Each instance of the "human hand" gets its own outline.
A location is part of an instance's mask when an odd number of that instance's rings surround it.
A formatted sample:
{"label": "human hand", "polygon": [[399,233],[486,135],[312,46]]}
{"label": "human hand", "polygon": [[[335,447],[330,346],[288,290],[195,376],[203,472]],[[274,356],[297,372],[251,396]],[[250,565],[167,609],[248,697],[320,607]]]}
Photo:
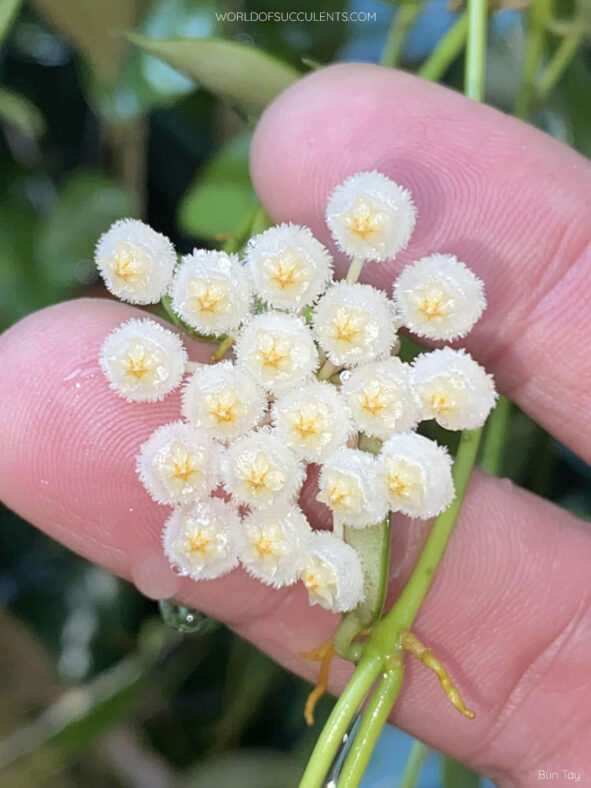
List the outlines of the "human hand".
{"label": "human hand", "polygon": [[[350,173],[377,168],[412,190],[421,217],[410,247],[392,267],[366,265],[363,280],[388,287],[402,264],[435,250],[457,254],[485,281],[489,306],[465,346],[496,378],[499,388],[541,424],[588,461],[591,455],[591,361],[586,350],[591,249],[587,216],[591,193],[591,166],[567,148],[515,120],[416,78],[371,66],[335,66],[305,78],[276,101],[260,122],[252,152],[252,175],[261,200],[274,220],[307,223],[323,242],[328,240],[322,217],[328,191]],[[453,537],[414,629],[442,658],[478,718],[467,722],[450,707],[431,673],[409,662],[406,684],[391,718],[396,724],[505,785],[536,785],[539,771],[570,769],[591,780],[588,740],[591,637],[588,576],[591,563],[591,533],[576,517],[503,481],[475,473]],[[82,555],[135,582],[139,589],[154,598],[172,596],[220,619],[294,671],[315,679],[318,667],[297,655],[325,641],[337,625],[334,615],[309,606],[303,589],[297,586],[274,592],[237,571],[223,579],[195,584],[172,573],[159,545],[163,510],[149,500],[134,474],[136,449],[160,424],[178,417],[178,396],[155,404],[129,404],[113,396],[97,365],[98,352],[106,333],[139,310],[112,301],[84,300],[52,307],[27,318],[0,338],[0,497],[25,518]],[[395,598],[420,549],[427,527],[396,518],[390,598]],[[334,660],[331,689],[336,692],[345,684],[351,665]],[[314,523],[322,523],[326,515],[308,487],[304,507]],[[192,344],[192,359],[206,360],[211,348]]]}

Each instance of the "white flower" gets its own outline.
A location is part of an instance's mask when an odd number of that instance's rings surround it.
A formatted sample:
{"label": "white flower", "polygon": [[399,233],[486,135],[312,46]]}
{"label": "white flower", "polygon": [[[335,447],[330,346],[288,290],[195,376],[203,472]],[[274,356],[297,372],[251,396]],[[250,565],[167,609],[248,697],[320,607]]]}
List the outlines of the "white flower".
{"label": "white flower", "polygon": [[235,346],[235,352],[238,364],[251,375],[256,382],[268,390],[275,392],[295,387],[311,377],[317,368],[319,360],[315,344],[310,330],[300,318],[276,312],[268,312],[254,316],[245,326],[239,336]]}
{"label": "white flower", "polygon": [[364,599],[364,578],[359,555],[352,547],[331,533],[325,532],[313,532],[310,537],[300,576],[308,592],[310,605],[318,604],[325,608],[334,612],[344,612],[354,609]]}
{"label": "white flower", "polygon": [[347,441],[353,432],[353,427],[348,409],[343,399],[335,387],[329,383],[315,381],[298,390],[281,395],[275,402],[272,409],[272,418],[279,439],[300,458],[305,461],[319,463]]}
{"label": "white flower", "polygon": [[243,519],[244,541],[240,555],[240,559],[248,573],[264,583],[278,587],[293,584],[298,580],[303,551],[306,548],[312,532],[307,519],[297,506],[292,506],[286,510],[282,509],[262,512],[255,511]]}
{"label": "white flower", "polygon": [[396,340],[394,307],[383,292],[368,285],[340,281],[328,289],[317,305],[314,318],[314,331],[318,341],[332,363],[338,366],[359,364],[388,354]]}
{"label": "white flower", "polygon": [[100,237],[95,250],[95,263],[110,292],[120,299],[136,304],[157,303],[167,291],[171,281],[176,260],[176,253],[170,240],[139,220],[131,219],[124,219],[116,222]]}
{"label": "white flower", "polygon": [[239,261],[237,256],[218,251],[202,250],[194,250],[191,254],[183,257],[174,277],[171,289],[172,308],[186,323],[201,333],[210,334],[221,334],[235,331],[249,314],[252,298],[250,285],[246,271]]}
{"label": "white flower", "polygon": [[266,302],[276,308],[298,311],[304,306],[313,302],[326,288],[332,277],[332,257],[323,245],[314,237],[309,228],[292,224],[283,224],[271,228],[249,240],[246,250],[246,260],[257,294]]}
{"label": "white flower", "polygon": [[372,454],[360,450],[343,447],[339,449],[325,461],[321,469],[319,480],[319,492],[317,499],[328,506],[339,521],[350,526],[361,528],[376,524],[385,517],[388,510],[385,485],[380,470],[380,465]]}
{"label": "white flower", "polygon": [[212,579],[222,576],[237,566],[239,552],[242,542],[241,525],[236,509],[219,499],[210,499],[205,502],[197,503],[190,508],[182,507],[175,510],[166,521],[163,536],[164,551],[172,566],[182,575],[188,575],[195,580]]}
{"label": "white flower", "polygon": [[377,171],[356,173],[334,189],[329,198],[326,211],[327,224],[339,248],[349,256],[363,260],[383,261],[392,258],[407,246],[416,223],[416,210],[410,192]]}
{"label": "white flower", "polygon": [[423,419],[434,419],[443,427],[450,430],[474,429],[483,425],[496,400],[496,393],[493,378],[463,350],[456,350],[449,348],[444,348],[419,355],[413,363],[413,385],[421,403]]}
{"label": "white flower", "polygon": [[182,413],[189,422],[202,429],[213,438],[224,441],[232,440],[255,427],[262,417],[266,406],[266,397],[248,375],[236,368],[232,362],[224,361],[209,366],[205,365],[196,370],[183,389],[182,402]]}
{"label": "white flower", "polygon": [[419,406],[411,384],[411,367],[395,356],[384,360],[363,365],[348,373],[342,383],[341,391],[352,412],[354,422],[358,430],[372,437],[384,439],[394,432],[406,431],[415,427],[419,420]]}
{"label": "white flower", "polygon": [[405,267],[394,284],[393,295],[404,325],[417,335],[436,340],[452,340],[466,335],[481,316],[486,306],[482,281],[469,269],[453,255],[445,254],[433,254]]}
{"label": "white flower", "polygon": [[428,438],[413,432],[395,434],[384,443],[380,457],[387,489],[390,509],[395,512],[399,511],[411,517],[426,519],[437,515],[449,507],[455,496],[455,491],[451,472],[452,462],[446,449]]}
{"label": "white flower", "polygon": [[230,445],[222,458],[222,470],[225,486],[238,503],[252,506],[255,510],[290,504],[299,493],[304,477],[302,465],[272,432],[261,431],[248,434]]}
{"label": "white flower", "polygon": [[161,400],[180,384],[183,376],[187,355],[181,340],[177,334],[164,328],[158,323],[149,319],[131,319],[124,323],[109,334],[104,342],[99,359],[103,371],[110,383],[111,388],[129,401],[154,401]]}
{"label": "white flower", "polygon": [[179,421],[160,426],[141,447],[137,460],[137,472],[140,479],[153,499],[158,503],[175,505],[188,503],[200,496],[207,496],[217,485],[217,452],[210,440],[206,438],[190,425]]}

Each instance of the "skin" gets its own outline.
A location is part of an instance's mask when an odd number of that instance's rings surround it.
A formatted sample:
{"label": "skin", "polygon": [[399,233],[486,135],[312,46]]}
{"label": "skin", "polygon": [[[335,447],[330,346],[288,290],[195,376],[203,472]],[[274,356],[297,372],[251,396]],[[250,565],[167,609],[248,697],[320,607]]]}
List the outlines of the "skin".
{"label": "skin", "polygon": [[[279,97],[260,120],[252,150],[252,175],[259,196],[274,220],[307,223],[322,241],[329,241],[322,217],[328,191],[350,173],[375,167],[413,191],[420,217],[410,248],[392,264],[367,264],[361,280],[389,288],[401,265],[435,250],[457,254],[485,280],[489,308],[464,345],[496,377],[499,388],[568,447],[590,460],[591,358],[587,347],[591,258],[588,207],[591,202],[591,166],[570,149],[514,119],[414,77],[367,65],[340,65],[310,75]],[[477,717],[466,721],[448,704],[433,675],[410,659],[404,689],[390,719],[397,725],[506,786],[539,785],[538,772],[567,769],[582,772],[581,783],[591,780],[590,703],[591,617],[589,613],[590,530],[574,516],[510,483],[476,472],[457,526],[415,627],[416,634],[443,660]],[[96,363],[100,345],[108,331],[139,310],[98,298],[62,304],[30,316],[0,337],[0,498],[23,517],[83,556],[134,582],[142,592],[154,598],[173,596],[216,616],[292,670],[314,681],[319,667],[297,656],[330,637],[338,618],[318,608],[309,608],[301,586],[273,592],[237,570],[223,579],[194,584],[178,579],[168,568],[160,550],[159,534],[166,510],[152,503],[135,477],[133,461],[139,446],[158,425],[179,417],[178,395],[156,404],[130,405],[111,393]],[[425,538],[425,526],[400,519],[395,525],[391,593],[395,597]],[[336,659],[331,672],[331,691],[340,691],[352,667]],[[315,523],[327,520],[322,506],[311,502],[309,486],[303,502]],[[193,360],[206,359],[212,348],[189,347]]]}

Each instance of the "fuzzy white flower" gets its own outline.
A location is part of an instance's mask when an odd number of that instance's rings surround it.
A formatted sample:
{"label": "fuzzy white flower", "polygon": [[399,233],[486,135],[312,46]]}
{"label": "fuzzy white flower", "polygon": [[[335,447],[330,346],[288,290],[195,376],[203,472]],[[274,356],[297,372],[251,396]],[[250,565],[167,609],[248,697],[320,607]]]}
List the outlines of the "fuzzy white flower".
{"label": "fuzzy white flower", "polygon": [[186,323],[198,331],[207,334],[219,334],[235,331],[247,316],[250,309],[252,298],[249,280],[245,269],[240,263],[237,256],[218,251],[204,250],[194,250],[191,254],[183,257],[174,277],[171,289],[172,308]]}
{"label": "fuzzy white flower", "polygon": [[306,517],[296,505],[286,510],[282,509],[262,512],[255,511],[243,519],[243,545],[240,555],[241,562],[249,574],[266,584],[278,587],[292,584],[298,581],[303,551],[307,546],[312,532]]}
{"label": "fuzzy white flower", "polygon": [[212,442],[190,425],[179,421],[160,426],[141,447],[136,464],[138,476],[154,500],[159,503],[172,505],[185,504],[201,496],[207,496],[217,485],[217,452]]}
{"label": "fuzzy white flower", "polygon": [[246,250],[246,262],[253,281],[255,290],[262,299],[274,307],[281,309],[298,310],[314,301],[326,288],[332,277],[332,257],[323,245],[314,237],[309,228],[292,224],[283,224],[271,228],[249,240]]}
{"label": "fuzzy white flower", "polygon": [[129,401],[154,401],[161,400],[180,384],[183,376],[187,355],[181,340],[176,334],[150,319],[131,319],[124,323],[109,334],[103,344],[99,359],[101,367],[113,390]]}
{"label": "fuzzy white flower", "polygon": [[449,348],[443,348],[417,356],[413,364],[413,385],[421,403],[423,419],[435,419],[442,427],[452,430],[474,429],[483,425],[497,398],[493,378],[463,350],[456,350]]}
{"label": "fuzzy white flower", "polygon": [[388,510],[384,480],[380,472],[381,468],[375,457],[371,453],[344,447],[339,449],[325,461],[321,469],[319,480],[319,493],[316,498],[329,507],[338,521],[351,526],[361,528],[374,525],[384,518]]}
{"label": "fuzzy white flower", "polygon": [[330,287],[318,302],[314,317],[314,331],[318,341],[332,363],[338,366],[359,364],[388,354],[396,339],[394,307],[383,292],[368,285],[340,281]]}
{"label": "fuzzy white flower", "polygon": [[260,431],[248,434],[230,445],[222,457],[222,473],[225,486],[238,503],[252,506],[256,510],[291,503],[299,493],[304,477],[302,465],[273,432]]}
{"label": "fuzzy white flower", "polygon": [[318,354],[311,332],[302,319],[298,317],[275,312],[267,312],[255,316],[244,326],[234,347],[238,365],[249,373],[258,384],[271,391],[276,392],[297,386],[312,376],[318,366]]}
{"label": "fuzzy white flower", "polygon": [[452,462],[446,449],[430,439],[413,432],[395,434],[384,443],[380,457],[387,489],[390,509],[394,511],[399,511],[411,517],[426,519],[437,515],[446,509],[454,499],[455,493],[451,470]]}
{"label": "fuzzy white flower", "polygon": [[329,383],[315,381],[298,390],[279,396],[272,407],[272,418],[277,434],[284,444],[303,460],[316,463],[320,462],[345,443],[354,431],[348,407],[336,388]]}
{"label": "fuzzy white flower", "polygon": [[224,441],[232,440],[255,427],[262,417],[266,406],[266,396],[247,374],[241,371],[230,361],[224,361],[213,365],[198,367],[183,389],[182,402],[182,414],[194,425],[202,429],[213,438]]}
{"label": "fuzzy white flower", "polygon": [[303,566],[300,576],[308,592],[310,605],[318,604],[325,608],[334,612],[345,612],[353,609],[364,599],[364,578],[359,555],[352,547],[336,536],[327,532],[313,532],[308,543],[308,549],[303,558]]}
{"label": "fuzzy white flower", "polygon": [[241,525],[236,509],[219,499],[210,499],[205,502],[197,503],[190,508],[180,507],[173,512],[166,522],[163,534],[163,545],[165,553],[171,564],[182,575],[188,575],[195,580],[212,579],[222,576],[237,566],[239,553],[242,543]]}
{"label": "fuzzy white flower", "polygon": [[411,367],[395,356],[384,360],[370,363],[359,367],[347,374],[342,384],[341,391],[352,412],[354,422],[358,430],[370,436],[385,439],[393,432],[405,431],[415,427],[419,419],[419,405],[411,384]]}
{"label": "fuzzy white flower", "polygon": [[449,341],[466,335],[481,316],[486,306],[482,281],[468,268],[453,255],[445,254],[433,254],[405,267],[394,284],[393,295],[404,325],[417,335],[436,340],[440,339]]}
{"label": "fuzzy white flower", "polygon": [[124,219],[116,222],[100,237],[95,250],[95,263],[108,289],[118,298],[136,304],[157,303],[167,291],[171,281],[177,257],[174,248],[169,239],[142,222],[134,219]]}
{"label": "fuzzy white flower", "polygon": [[326,211],[327,224],[339,248],[349,256],[363,260],[383,261],[392,258],[408,244],[416,222],[416,210],[410,192],[377,171],[356,173],[334,189],[329,198]]}

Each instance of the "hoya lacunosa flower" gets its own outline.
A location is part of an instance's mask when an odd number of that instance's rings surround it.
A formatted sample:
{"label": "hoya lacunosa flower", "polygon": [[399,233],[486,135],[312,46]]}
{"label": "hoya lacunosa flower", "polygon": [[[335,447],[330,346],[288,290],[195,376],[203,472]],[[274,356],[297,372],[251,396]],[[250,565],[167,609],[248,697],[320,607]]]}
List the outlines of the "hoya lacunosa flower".
{"label": "hoya lacunosa flower", "polygon": [[380,466],[375,457],[371,453],[344,447],[339,449],[325,461],[321,469],[319,480],[319,492],[317,499],[327,505],[342,523],[359,528],[374,525],[385,517],[387,510],[386,492]]}
{"label": "hoya lacunosa flower", "polygon": [[298,507],[292,506],[287,509],[274,510],[261,512],[255,511],[243,519],[243,544],[240,554],[241,563],[251,575],[264,583],[278,587],[293,584],[298,580],[301,567],[303,552],[312,533],[307,519]]}
{"label": "hoya lacunosa flower", "polygon": [[189,422],[202,429],[211,437],[224,441],[232,440],[255,427],[262,417],[266,406],[266,398],[263,392],[248,375],[240,370],[229,360],[217,364],[199,367],[190,378],[183,390],[182,401],[182,412]]}
{"label": "hoya lacunosa flower", "polygon": [[290,504],[298,494],[302,484],[304,475],[302,465],[273,432],[261,431],[248,434],[232,443],[222,457],[222,470],[225,486],[238,503],[252,506],[254,510]]}
{"label": "hoya lacunosa flower", "polygon": [[493,379],[467,352],[446,347],[419,355],[413,363],[413,380],[415,391],[421,403],[423,419],[435,419],[442,427],[452,430],[474,429],[482,426],[494,404],[497,396]]}
{"label": "hoya lacunosa flower", "polygon": [[137,472],[140,479],[153,499],[158,503],[175,505],[188,503],[200,496],[207,496],[217,485],[216,451],[211,441],[189,424],[178,421],[159,427],[141,448],[137,460]]}
{"label": "hoya lacunosa flower", "polygon": [[171,564],[181,575],[188,575],[195,580],[213,579],[222,576],[234,568],[238,562],[238,556],[242,541],[241,526],[236,509],[219,499],[209,499],[189,507],[178,507],[170,516],[166,522],[163,534],[163,544],[165,552]]}
{"label": "hoya lacunosa flower", "polygon": [[377,171],[356,173],[334,189],[329,198],[326,213],[327,224],[339,248],[349,256],[363,260],[383,261],[392,258],[408,244],[416,223],[416,210],[409,191]]}
{"label": "hoya lacunosa flower", "polygon": [[384,360],[363,365],[350,372],[343,373],[341,391],[351,410],[354,422],[358,430],[370,436],[385,439],[394,432],[406,431],[415,427],[419,419],[419,407],[411,382],[411,368],[395,356]]}
{"label": "hoya lacunosa flower", "polygon": [[344,612],[354,609],[364,598],[364,579],[359,556],[353,548],[335,535],[325,532],[313,532],[309,540],[308,548],[304,556],[300,576],[308,592],[309,600],[312,605],[318,604],[325,608],[334,612]]}
{"label": "hoya lacunosa flower", "polygon": [[251,291],[248,277],[237,256],[210,250],[194,250],[191,254],[183,257],[174,277],[171,292],[173,309],[186,323],[201,333],[210,334],[219,334],[235,331],[248,315],[251,303]]}
{"label": "hoya lacunosa flower", "polygon": [[170,240],[139,220],[131,219],[123,219],[114,223],[107,232],[100,237],[95,250],[95,261],[99,271],[108,289],[120,299],[136,304],[157,303],[166,292],[171,281],[176,260],[176,253]]}
{"label": "hoya lacunosa flower", "polygon": [[434,254],[419,260],[403,269],[394,286],[394,298],[404,325],[417,335],[433,339],[452,340],[466,335],[478,320],[486,306],[482,281],[469,269],[453,255],[445,254]]}
{"label": "hoya lacunosa flower", "polygon": [[149,319],[131,319],[112,331],[107,337],[102,348],[99,361],[103,371],[110,383],[111,388],[129,401],[160,401],[181,383],[187,358],[185,349],[178,335],[164,328],[158,323]]}
{"label": "hoya lacunosa flower", "polygon": [[272,418],[279,439],[300,458],[309,462],[320,462],[345,443],[353,431],[349,410],[339,392],[329,383],[313,382],[297,390],[281,395],[275,402],[272,409]]}
{"label": "hoya lacunosa flower", "polygon": [[236,343],[235,350],[238,365],[250,374],[257,383],[266,389],[275,392],[298,386],[303,382],[310,379],[317,368],[319,359],[311,332],[302,319],[293,315],[288,315],[276,312],[268,312],[254,316],[243,328]]}
{"label": "hoya lacunosa flower", "polygon": [[338,366],[359,364],[388,354],[396,339],[394,307],[384,293],[368,285],[351,283],[342,281],[331,286],[318,302],[314,318],[314,331],[318,341],[332,363]]}
{"label": "hoya lacunosa flower", "polygon": [[399,511],[411,517],[425,519],[436,516],[447,508],[453,500],[455,494],[451,471],[452,461],[446,449],[430,439],[413,432],[395,434],[384,443],[380,457],[383,468],[390,510]]}
{"label": "hoya lacunosa flower", "polygon": [[270,305],[282,309],[298,310],[314,301],[326,288],[332,276],[332,257],[323,245],[316,239],[308,228],[292,224],[283,224],[272,228],[250,239],[246,249],[246,260],[257,294]]}

